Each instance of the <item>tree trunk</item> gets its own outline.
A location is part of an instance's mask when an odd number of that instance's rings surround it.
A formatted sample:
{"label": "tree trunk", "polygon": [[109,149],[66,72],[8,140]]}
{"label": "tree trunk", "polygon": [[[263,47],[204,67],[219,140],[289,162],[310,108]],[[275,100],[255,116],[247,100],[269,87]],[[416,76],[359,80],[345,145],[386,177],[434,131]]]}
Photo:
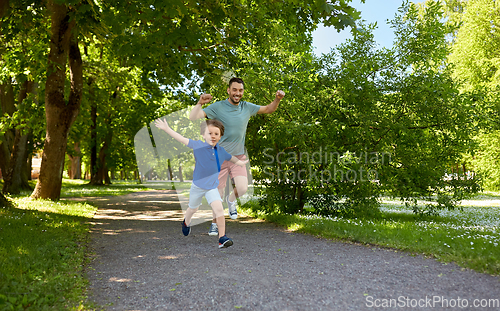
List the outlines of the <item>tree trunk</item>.
{"label": "tree trunk", "polygon": [[108,147],[107,141],[105,141],[102,148],[100,149],[99,156],[99,167],[97,177],[99,184],[103,184],[103,183],[107,185],[111,183],[110,182],[107,165],[106,164],[106,158]]}
{"label": "tree trunk", "polygon": [[[28,180],[32,180],[33,179],[32,175],[33,165],[32,167],[33,162],[32,160],[33,156],[33,152],[30,152],[26,162],[25,171],[28,177]],[[32,135],[30,135],[31,137],[27,140],[30,141],[32,140]]]}
{"label": "tree trunk", "polygon": [[94,185],[102,185],[102,179],[99,178],[99,165],[97,153],[98,144],[97,141],[97,105],[95,95],[94,80],[91,76],[88,80],[89,90],[89,97],[91,109],[91,124],[90,128],[91,134],[90,174],[90,180],[89,184]]}
{"label": "tree trunk", "polygon": [[134,172],[134,179],[139,181],[137,182],[140,184],[144,183],[142,181],[142,180],[141,176],[137,168]]}
{"label": "tree trunk", "polygon": [[112,184],[109,177],[108,168],[106,163],[106,159],[112,142],[112,135],[111,116],[110,112],[107,117],[105,131],[106,129],[106,133],[103,145],[99,152],[99,163],[98,178],[102,184],[103,182],[107,185]]}
{"label": "tree trunk", "polygon": [[1,192],[0,194],[0,208],[14,207],[12,206],[14,206],[12,202],[7,199]]}
{"label": "tree trunk", "polygon": [[182,166],[179,166],[179,176],[180,182],[184,182],[182,168]]}
{"label": "tree trunk", "polygon": [[168,166],[168,180],[171,180],[169,181],[173,180],[173,173],[171,165],[170,159],[167,160]]}
{"label": "tree trunk", "polygon": [[298,205],[298,213],[302,213],[305,203],[301,181],[298,181],[297,195]]}
{"label": "tree trunk", "polygon": [[81,179],[82,175],[81,166],[81,160],[79,142],[75,142],[74,148],[75,156],[69,155],[69,158],[71,162],[71,167],[68,175],[70,179]]}
{"label": "tree trunk", "polygon": [[[21,190],[32,190],[28,183],[28,176],[26,167],[28,162],[28,139],[30,131],[32,131],[27,128],[15,130],[15,136],[8,168],[4,175],[4,183],[2,191],[5,193],[10,193],[17,194],[21,192]],[[34,93],[35,83],[31,81],[25,81],[20,90],[18,98],[18,106],[25,105],[24,101],[30,93]]]}
{"label": "tree trunk", "polygon": [[21,134],[21,130],[16,130],[16,135],[12,153],[11,158],[10,165],[4,177],[4,183],[3,187],[2,192],[6,193],[19,194],[23,190],[32,190],[27,181],[28,177],[26,173],[27,154],[28,154],[27,150],[28,134]]}
{"label": "tree trunk", "polygon": [[[3,175],[9,165],[8,162],[10,159],[10,153],[9,148],[10,144],[6,142],[8,139],[8,134],[10,133],[5,133],[0,141],[0,178],[3,179]],[[6,91],[7,91],[6,87],[7,85],[3,83],[0,83],[0,112],[2,116],[6,113],[5,108],[7,97]],[[8,11],[9,7],[9,0],[0,1],[0,36],[2,33],[2,29],[3,29],[1,20],[5,16]],[[0,47],[0,60],[2,59],[2,55],[5,50],[5,47]],[[2,202],[2,206],[4,206],[3,203],[5,197],[1,194],[0,199]],[[12,96],[12,105],[14,105],[14,100]],[[13,97],[13,91],[12,94]]]}
{"label": "tree trunk", "polygon": [[[0,18],[4,17],[4,16],[7,12],[9,8],[9,1],[7,0],[3,0],[1,1],[0,2]],[[1,30],[2,28],[0,26],[0,28]],[[1,22],[0,24],[1,25]]]}
{"label": "tree trunk", "polygon": [[[45,102],[46,108],[46,138],[42,158],[40,174],[35,190],[32,194],[32,198],[57,200],[60,196],[68,133],[79,112],[81,102],[83,83],[82,60],[77,41],[77,35],[72,33],[75,26],[75,20],[71,20],[68,8],[64,5],[57,4],[49,0],[48,5],[51,17],[51,32],[50,49],[48,61]],[[66,68],[68,57],[71,80],[71,89],[67,104],[64,97],[64,90],[66,78]]]}
{"label": "tree trunk", "polygon": [[[2,138],[0,142],[0,168],[4,176],[5,176],[9,168],[12,148],[14,141],[15,133],[15,129],[7,129]],[[0,84],[0,100],[1,114],[3,115],[8,114],[11,118],[16,109],[15,106],[15,100],[14,93],[11,81],[10,80]]]}

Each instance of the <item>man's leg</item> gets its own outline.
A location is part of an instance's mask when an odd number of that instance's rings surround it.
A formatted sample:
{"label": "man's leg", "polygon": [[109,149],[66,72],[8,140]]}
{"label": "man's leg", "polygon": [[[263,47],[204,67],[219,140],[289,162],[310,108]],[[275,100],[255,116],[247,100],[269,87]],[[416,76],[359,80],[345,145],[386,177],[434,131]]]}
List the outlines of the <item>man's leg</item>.
{"label": "man's leg", "polygon": [[234,176],[233,179],[235,184],[235,188],[233,189],[233,193],[230,194],[228,198],[230,202],[234,202],[237,198],[242,196],[247,192],[248,188],[248,180],[247,176]]}
{"label": "man's leg", "polygon": [[[231,219],[237,219],[237,204],[236,199],[243,196],[247,192],[248,188],[248,182],[247,171],[246,167],[242,167],[234,164],[230,167],[229,176],[233,179],[235,186],[232,194],[227,194],[226,201],[228,205],[229,215]],[[237,156],[237,158],[241,160],[245,160],[247,156],[243,155]]]}

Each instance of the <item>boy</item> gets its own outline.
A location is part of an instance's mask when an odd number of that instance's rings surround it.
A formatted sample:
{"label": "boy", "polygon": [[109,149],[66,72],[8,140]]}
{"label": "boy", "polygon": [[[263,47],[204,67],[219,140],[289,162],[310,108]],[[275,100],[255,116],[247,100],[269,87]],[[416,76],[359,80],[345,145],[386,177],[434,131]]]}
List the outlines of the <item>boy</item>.
{"label": "boy", "polygon": [[202,122],[200,134],[202,135],[205,141],[194,141],[185,137],[171,129],[166,120],[158,119],[155,123],[156,127],[163,130],[168,134],[181,143],[192,149],[195,157],[195,167],[193,175],[193,182],[190,189],[189,206],[185,214],[185,218],[182,223],[182,231],[185,236],[189,235],[191,230],[190,225],[192,216],[198,209],[201,204],[202,197],[205,196],[212,209],[218,227],[219,243],[219,248],[224,248],[233,245],[232,239],[228,238],[225,233],[225,220],[221,196],[217,188],[219,183],[218,176],[220,171],[220,167],[224,161],[229,161],[237,165],[244,167],[248,160],[242,161],[226,152],[223,147],[219,146],[218,142],[224,134],[224,127],[220,121],[214,120],[209,120]]}

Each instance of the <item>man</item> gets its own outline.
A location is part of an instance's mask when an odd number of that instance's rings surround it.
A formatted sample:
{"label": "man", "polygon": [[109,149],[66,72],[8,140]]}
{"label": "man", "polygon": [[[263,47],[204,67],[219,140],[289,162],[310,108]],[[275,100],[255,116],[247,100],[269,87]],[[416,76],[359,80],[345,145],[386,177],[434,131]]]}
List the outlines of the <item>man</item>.
{"label": "man", "polygon": [[[242,100],[244,89],[244,83],[242,79],[237,77],[230,79],[227,91],[229,96],[226,100],[215,102],[202,110],[202,105],[209,103],[212,99],[211,94],[202,94],[197,104],[192,110],[189,119],[194,120],[202,118],[216,119],[222,122],[225,128],[225,134],[220,141],[220,145],[228,152],[232,155],[243,161],[246,159],[244,146],[247,127],[250,117],[259,114],[268,114],[272,113],[277,109],[279,104],[285,94],[282,90],[277,91],[275,99],[271,103],[266,106],[260,106]],[[228,174],[235,184],[235,188],[232,194],[227,194],[225,198],[228,205],[229,213],[231,219],[237,219],[237,204],[236,199],[242,196],[246,193],[248,186],[248,180],[246,168],[235,165],[230,162],[226,162],[222,165],[219,177],[219,184],[218,188],[222,197]],[[218,230],[214,218],[208,235],[218,235]]]}

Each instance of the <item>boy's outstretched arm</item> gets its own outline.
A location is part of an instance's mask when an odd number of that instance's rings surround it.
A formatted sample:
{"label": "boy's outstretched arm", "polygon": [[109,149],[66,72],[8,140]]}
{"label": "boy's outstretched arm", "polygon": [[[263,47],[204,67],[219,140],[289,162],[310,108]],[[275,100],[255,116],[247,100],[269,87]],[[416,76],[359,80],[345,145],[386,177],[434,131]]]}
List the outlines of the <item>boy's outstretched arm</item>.
{"label": "boy's outstretched arm", "polygon": [[206,113],[202,110],[202,106],[212,100],[212,95],[210,94],[202,94],[198,102],[192,110],[190,114],[189,119],[193,121],[198,119],[205,118],[207,117]]}
{"label": "boy's outstretched arm", "polygon": [[231,162],[237,165],[242,166],[242,167],[246,165],[249,161],[248,159],[243,161],[234,156],[232,156],[231,160],[230,158],[230,162]]}
{"label": "boy's outstretched arm", "polygon": [[171,129],[166,120],[162,119],[159,119],[155,121],[155,126],[158,128],[163,130],[172,137],[176,140],[185,145],[188,145],[189,141],[189,139],[184,137],[180,134]]}

